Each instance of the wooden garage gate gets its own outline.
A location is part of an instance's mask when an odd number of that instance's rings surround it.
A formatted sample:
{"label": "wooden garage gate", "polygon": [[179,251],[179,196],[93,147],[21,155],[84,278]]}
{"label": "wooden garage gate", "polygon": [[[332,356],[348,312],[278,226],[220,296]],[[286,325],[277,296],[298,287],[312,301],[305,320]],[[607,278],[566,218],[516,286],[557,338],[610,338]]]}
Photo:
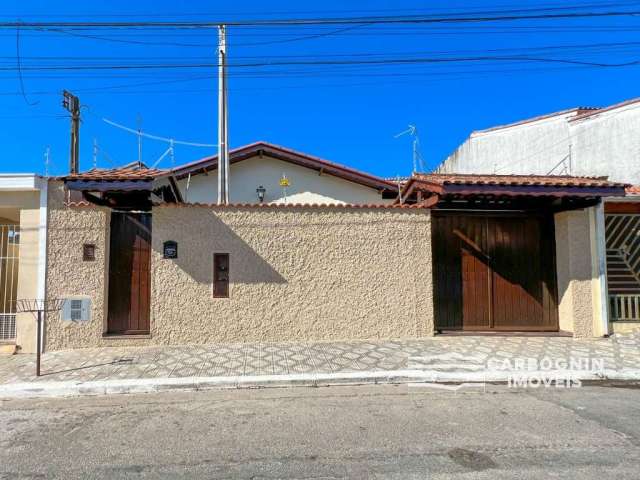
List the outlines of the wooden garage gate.
{"label": "wooden garage gate", "polygon": [[553,217],[544,215],[512,213],[502,214],[438,212],[433,211],[433,240],[435,319],[437,330],[501,331],[558,331],[558,325]]}

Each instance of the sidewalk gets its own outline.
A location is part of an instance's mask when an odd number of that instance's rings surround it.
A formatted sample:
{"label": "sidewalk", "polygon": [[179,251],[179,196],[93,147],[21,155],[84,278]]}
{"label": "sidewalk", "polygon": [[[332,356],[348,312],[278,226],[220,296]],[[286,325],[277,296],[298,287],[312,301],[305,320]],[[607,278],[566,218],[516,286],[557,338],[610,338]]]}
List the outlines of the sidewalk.
{"label": "sidewalk", "polygon": [[512,362],[519,358],[561,360],[568,363],[574,360],[601,360],[604,370],[596,374],[586,371],[580,373],[581,379],[640,380],[640,330],[632,334],[604,339],[575,339],[564,337],[500,337],[482,336],[466,337],[444,336],[416,340],[394,341],[330,342],[261,344],[172,346],[86,349],[45,353],[42,358],[42,377],[35,377],[35,355],[19,355],[0,357],[0,397],[67,395],[146,392],[170,389],[187,389],[255,387],[376,383],[506,381],[505,372],[487,370],[487,362]]}

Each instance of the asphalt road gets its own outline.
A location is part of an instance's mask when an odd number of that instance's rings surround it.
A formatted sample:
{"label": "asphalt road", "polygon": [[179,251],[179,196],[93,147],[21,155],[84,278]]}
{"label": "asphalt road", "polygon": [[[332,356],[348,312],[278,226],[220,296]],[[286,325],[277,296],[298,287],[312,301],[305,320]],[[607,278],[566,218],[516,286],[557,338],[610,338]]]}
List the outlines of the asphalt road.
{"label": "asphalt road", "polygon": [[453,393],[401,386],[342,387],[219,391],[39,400],[4,401],[0,406],[0,479],[45,478],[103,478],[107,479],[204,478],[462,478],[466,479],[537,478],[636,479],[640,477],[640,390],[633,388],[593,387],[516,391],[497,386],[488,392],[474,391]]}

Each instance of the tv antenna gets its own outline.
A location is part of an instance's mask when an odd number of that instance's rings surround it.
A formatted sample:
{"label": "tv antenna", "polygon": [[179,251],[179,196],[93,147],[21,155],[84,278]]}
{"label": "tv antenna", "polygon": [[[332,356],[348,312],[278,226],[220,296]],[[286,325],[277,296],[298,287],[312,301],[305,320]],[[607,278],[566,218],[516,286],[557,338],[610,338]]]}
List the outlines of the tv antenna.
{"label": "tv antenna", "polygon": [[135,129],[122,125],[106,118],[101,119],[107,124],[138,136],[139,154],[139,159],[141,159],[141,142],[143,137],[154,140],[164,142],[168,144],[168,148],[153,164],[151,168],[155,168],[163,159],[169,155],[172,165],[175,163],[174,148],[175,145],[182,145],[196,147],[215,147],[218,145],[212,144],[191,142],[183,141],[151,134],[144,132],[141,128]]}
{"label": "tv antenna", "polygon": [[415,125],[409,124],[407,129],[401,132],[394,136],[394,138],[398,138],[407,134],[413,138],[412,147],[413,173],[418,172],[418,166],[421,172],[425,172],[424,160],[421,153],[417,128]]}

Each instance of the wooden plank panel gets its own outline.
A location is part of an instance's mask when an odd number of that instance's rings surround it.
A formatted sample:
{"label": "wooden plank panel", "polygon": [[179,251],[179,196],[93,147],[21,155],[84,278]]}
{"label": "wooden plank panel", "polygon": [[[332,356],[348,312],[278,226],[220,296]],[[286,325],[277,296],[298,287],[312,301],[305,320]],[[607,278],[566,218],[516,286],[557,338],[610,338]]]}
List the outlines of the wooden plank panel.
{"label": "wooden plank panel", "polygon": [[640,202],[605,202],[604,206],[604,210],[606,214],[613,213],[627,213],[629,214],[640,213]]}
{"label": "wooden plank panel", "polygon": [[435,324],[437,329],[456,330],[462,328],[463,309],[462,304],[462,267],[459,254],[460,241],[453,233],[455,218],[450,216],[444,216],[434,215],[432,220],[433,243],[432,248],[434,263],[437,267],[434,271],[434,296]]}
{"label": "wooden plank panel", "polygon": [[150,304],[150,260],[151,238],[151,215],[144,213],[135,213],[113,212],[111,216],[111,227],[109,273],[109,287],[107,331],[111,333],[124,334],[140,334],[149,332]]}
{"label": "wooden plank panel", "polygon": [[555,282],[555,253],[552,217],[539,215],[455,214],[440,212],[433,216],[433,238],[434,282],[436,329],[490,330],[557,330],[557,298]]}

